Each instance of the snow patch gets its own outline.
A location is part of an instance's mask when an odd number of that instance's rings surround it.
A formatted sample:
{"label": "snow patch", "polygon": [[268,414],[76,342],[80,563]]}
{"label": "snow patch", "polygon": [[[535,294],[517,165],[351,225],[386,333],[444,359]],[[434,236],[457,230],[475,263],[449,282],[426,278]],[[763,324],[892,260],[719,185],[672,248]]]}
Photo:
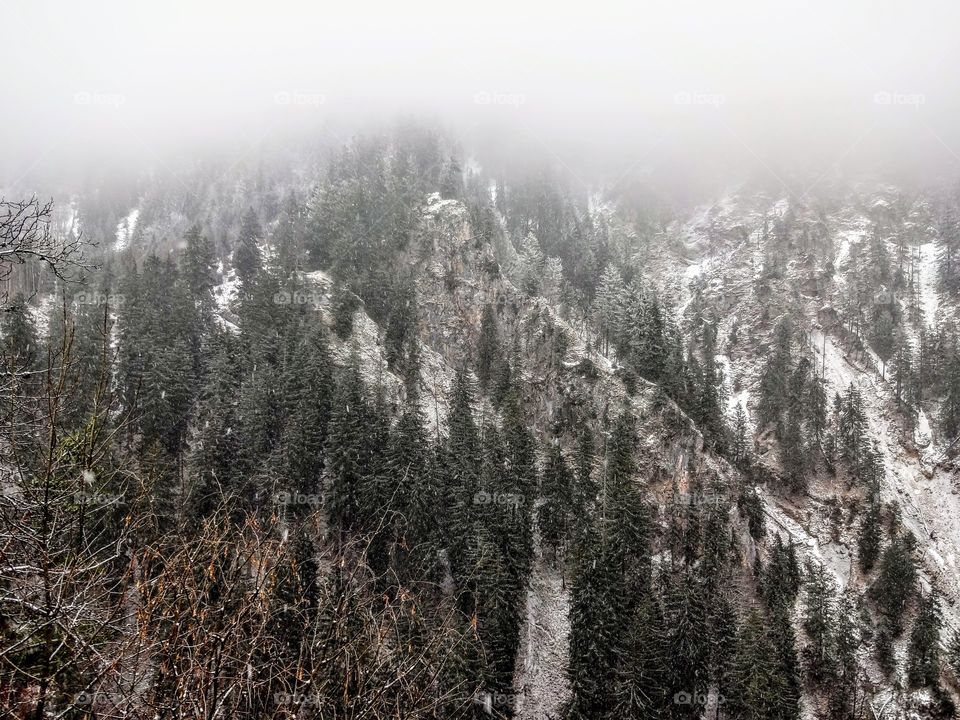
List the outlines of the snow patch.
{"label": "snow patch", "polygon": [[914,433],[914,442],[916,446],[922,448],[929,445],[932,438],[932,434],[929,420],[925,412],[921,409],[918,413],[916,427]]}
{"label": "snow patch", "polygon": [[939,303],[939,299],[936,288],[936,243],[929,242],[918,246],[917,272],[918,270],[919,294],[923,321],[925,326],[933,327]]}
{"label": "snow patch", "polygon": [[224,312],[229,310],[237,295],[239,282],[233,269],[224,276],[224,268],[222,260],[218,266],[218,272],[223,279],[221,283],[214,287],[213,292],[215,302],[219,311]]}
{"label": "snow patch", "polygon": [[426,205],[423,210],[423,216],[430,218],[435,218],[441,214],[447,212],[461,212],[464,210],[463,206],[458,200],[452,199],[443,199],[438,191],[427,195],[426,201]]}
{"label": "snow patch", "polygon": [[140,212],[139,208],[133,208],[124,219],[119,222],[116,229],[116,239],[114,245],[114,251],[120,252],[127,248],[136,227],[139,217]]}

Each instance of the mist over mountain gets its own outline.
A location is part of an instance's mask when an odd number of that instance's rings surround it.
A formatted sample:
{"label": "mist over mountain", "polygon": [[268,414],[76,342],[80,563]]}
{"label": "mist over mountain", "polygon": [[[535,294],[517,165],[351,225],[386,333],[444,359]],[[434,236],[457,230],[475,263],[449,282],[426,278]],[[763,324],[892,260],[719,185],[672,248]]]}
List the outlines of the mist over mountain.
{"label": "mist over mountain", "polygon": [[446,4],[122,3],[109,0],[91,7],[52,1],[5,5],[0,143],[0,715],[16,718],[307,718],[368,720],[881,720],[955,718],[960,695],[960,174],[955,3],[693,3],[578,6],[495,2],[468,8]]}

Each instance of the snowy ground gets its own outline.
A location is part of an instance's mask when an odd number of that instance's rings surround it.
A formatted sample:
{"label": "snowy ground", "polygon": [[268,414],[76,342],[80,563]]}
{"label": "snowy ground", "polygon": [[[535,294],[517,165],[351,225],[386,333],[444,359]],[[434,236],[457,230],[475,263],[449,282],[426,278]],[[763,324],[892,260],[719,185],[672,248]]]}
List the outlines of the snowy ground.
{"label": "snowy ground", "polygon": [[551,560],[543,558],[539,549],[531,577],[526,606],[526,622],[522,632],[520,653],[518,657],[515,687],[518,694],[515,705],[517,717],[526,720],[550,720],[560,717],[562,707],[569,697],[569,686],[565,673],[568,662],[569,611],[570,591],[569,585],[564,586],[561,573]]}
{"label": "snowy ground", "polygon": [[118,252],[122,251],[128,247],[136,227],[139,218],[140,208],[133,208],[124,219],[119,222],[116,229],[116,237],[114,245],[114,250]]}
{"label": "snowy ground", "polygon": [[886,471],[883,495],[885,500],[897,502],[902,510],[904,525],[913,532],[924,551],[925,580],[928,586],[932,580],[943,595],[945,616],[950,627],[960,627],[960,573],[957,566],[957,556],[960,551],[960,497],[956,481],[951,474],[934,468],[928,457],[908,451],[900,440],[902,432],[893,419],[889,386],[874,373],[854,366],[833,338],[814,331],[811,339],[832,391],[846,389],[852,382],[862,393],[870,428],[870,436],[876,439],[884,459]]}
{"label": "snowy ground", "polygon": [[[869,219],[855,211],[831,218],[836,246],[833,296],[795,300],[816,329],[808,337],[818,370],[824,367],[830,396],[854,383],[864,396],[871,437],[877,439],[887,472],[882,490],[884,501],[895,501],[901,509],[903,523],[917,538],[922,552],[922,583],[926,589],[935,584],[941,594],[945,620],[944,641],[960,623],[960,574],[956,563],[960,548],[960,499],[957,481],[948,473],[935,467],[939,451],[931,442],[930,419],[920,412],[914,437],[903,438],[889,383],[881,378],[879,359],[866,356],[857,364],[847,357],[838,339],[814,322],[821,305],[843,291],[852,245],[861,242],[869,228]],[[685,312],[697,288],[703,291],[709,302],[721,310],[718,340],[723,353],[715,359],[724,372],[729,414],[741,403],[746,409],[762,363],[763,346],[757,346],[758,321],[764,309],[749,284],[757,279],[756,269],[762,265],[755,207],[732,210],[725,222],[753,228],[743,246],[699,247],[699,254],[685,254],[660,272],[677,277],[686,285],[680,296],[681,310]],[[844,485],[818,479],[812,482],[809,497],[790,500],[759,487],[770,532],[788,535],[797,546],[800,558],[823,564],[841,589],[849,586],[862,593],[866,583],[856,563],[855,543],[856,521],[845,515],[838,538],[830,521],[831,501],[835,499],[845,508]],[[919,282],[920,323],[929,327],[942,310],[936,290],[935,244],[919,245],[915,279]],[[860,660],[876,687],[883,688],[889,682],[878,669],[869,649],[865,649]],[[725,340],[734,321],[739,322],[741,342],[737,347],[726,347]],[[891,693],[881,690],[872,700],[876,709],[891,701]],[[904,639],[897,647],[898,656],[905,655]],[[887,710],[905,700],[899,694]],[[908,702],[919,700],[920,693],[911,693]],[[812,708],[804,708],[805,717],[814,717]],[[919,329],[909,326],[910,337],[915,337]],[[703,214],[698,214],[694,222],[702,222]]]}
{"label": "snowy ground", "polygon": [[934,326],[939,303],[939,298],[936,287],[936,243],[930,242],[919,246],[918,251],[919,255],[917,267],[920,299],[923,323],[928,327]]}

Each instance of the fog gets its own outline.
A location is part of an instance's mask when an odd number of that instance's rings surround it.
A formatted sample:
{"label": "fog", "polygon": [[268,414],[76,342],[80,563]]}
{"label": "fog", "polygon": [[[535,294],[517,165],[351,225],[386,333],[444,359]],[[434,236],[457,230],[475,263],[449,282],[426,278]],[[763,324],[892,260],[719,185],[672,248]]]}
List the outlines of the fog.
{"label": "fog", "polygon": [[638,3],[450,2],[365,3],[173,1],[162,2],[34,0],[4,4],[1,86],[4,110],[0,119],[0,187],[23,188],[41,179],[80,176],[97,168],[162,168],[172,154],[224,152],[240,158],[271,140],[323,138],[334,143],[397,115],[414,115],[442,124],[470,144],[502,152],[537,152],[575,174],[613,168],[619,174],[652,164],[679,164],[695,172],[732,172],[738,168],[758,169],[779,180],[798,173],[813,179],[841,171],[956,175],[960,172],[958,2],[765,2],[758,0]]}

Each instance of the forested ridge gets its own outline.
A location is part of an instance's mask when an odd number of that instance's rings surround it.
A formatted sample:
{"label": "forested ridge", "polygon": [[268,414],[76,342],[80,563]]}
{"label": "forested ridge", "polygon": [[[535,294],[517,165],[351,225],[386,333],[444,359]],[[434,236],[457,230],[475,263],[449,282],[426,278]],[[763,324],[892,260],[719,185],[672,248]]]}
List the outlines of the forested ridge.
{"label": "forested ridge", "polygon": [[4,259],[0,465],[0,704],[12,717],[259,718],[757,718],[874,718],[886,706],[906,717],[954,718],[960,671],[956,563],[937,551],[960,544],[946,496],[944,517],[900,488],[905,480],[955,486],[954,443],[960,432],[960,354],[954,309],[960,289],[960,194],[939,187],[922,194],[832,186],[801,202],[750,184],[696,209],[668,201],[652,184],[589,192],[555,168],[489,171],[438,131],[406,127],[349,142],[294,170],[277,160],[215,173],[201,167],[183,184],[143,180],[131,198],[78,197],[67,223],[40,201],[21,205],[39,224],[17,228],[14,202],[0,202],[5,241],[35,251]]}

